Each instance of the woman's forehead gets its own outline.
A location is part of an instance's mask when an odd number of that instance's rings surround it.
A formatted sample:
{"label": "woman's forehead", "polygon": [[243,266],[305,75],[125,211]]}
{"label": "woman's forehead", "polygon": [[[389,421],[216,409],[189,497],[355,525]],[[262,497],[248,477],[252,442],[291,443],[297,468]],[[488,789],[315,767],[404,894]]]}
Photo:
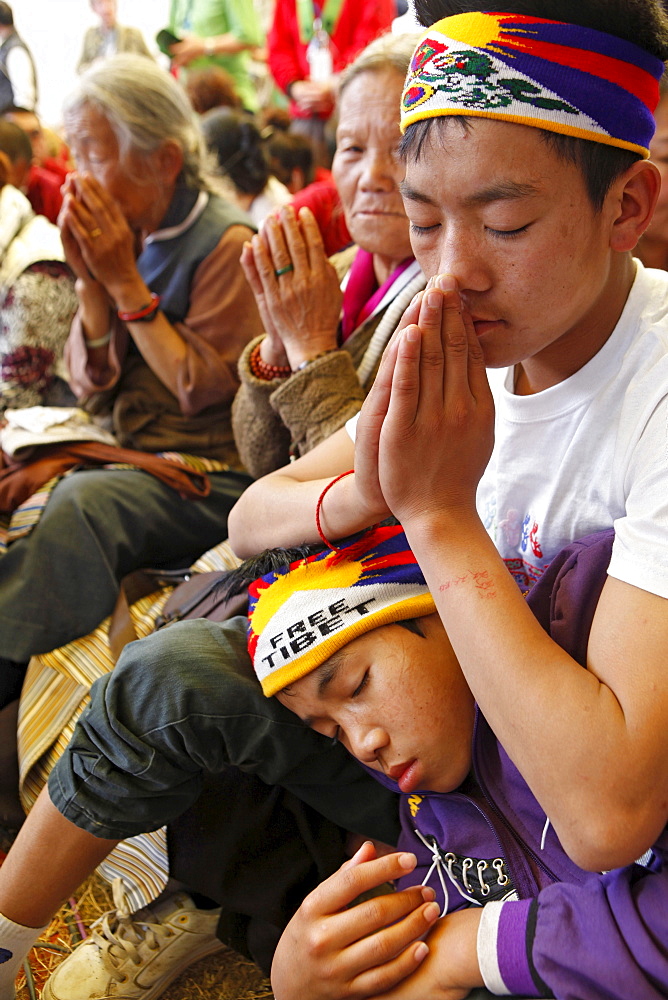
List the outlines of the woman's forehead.
{"label": "woman's forehead", "polygon": [[362,72],[348,83],[339,100],[339,123],[348,120],[359,122],[366,122],[371,126],[375,121],[378,108],[383,107],[389,115],[396,116],[398,129],[399,121],[400,99],[403,86],[403,79],[398,72],[390,67]]}

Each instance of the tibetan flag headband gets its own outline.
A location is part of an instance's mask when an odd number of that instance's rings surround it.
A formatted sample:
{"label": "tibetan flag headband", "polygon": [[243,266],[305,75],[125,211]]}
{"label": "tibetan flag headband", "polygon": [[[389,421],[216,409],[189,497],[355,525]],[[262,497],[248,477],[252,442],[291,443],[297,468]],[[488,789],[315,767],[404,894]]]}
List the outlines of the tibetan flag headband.
{"label": "tibetan flag headband", "polygon": [[653,114],[659,100],[659,81],[665,68],[663,62],[635,44],[596,30],[567,23],[514,14],[476,12],[444,18],[425,32],[413,55],[402,99],[401,130],[420,120],[450,115],[478,116],[527,125],[634,151],[647,159],[655,126]]}
{"label": "tibetan flag headband", "polygon": [[349,642],[379,626],[434,613],[435,605],[401,527],[394,526],[371,529],[336,550],[327,550],[259,578],[249,587],[248,646],[251,659],[265,695],[269,697],[314,670]]}

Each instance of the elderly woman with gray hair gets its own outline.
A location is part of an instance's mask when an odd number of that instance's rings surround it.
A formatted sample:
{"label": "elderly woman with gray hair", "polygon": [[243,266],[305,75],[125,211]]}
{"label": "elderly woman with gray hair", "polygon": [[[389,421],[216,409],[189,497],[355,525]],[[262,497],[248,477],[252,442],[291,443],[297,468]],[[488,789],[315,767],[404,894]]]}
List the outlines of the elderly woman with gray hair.
{"label": "elderly woman with gray hair", "polygon": [[[59,480],[32,532],[10,544],[0,561],[0,708],[18,696],[25,664],[33,654],[46,652],[94,629],[114,608],[122,576],[139,567],[187,561],[225,538],[227,513],[249,481],[236,457],[229,410],[237,387],[236,363],[243,346],[262,329],[253,298],[238,262],[243,244],[253,235],[244,215],[208,190],[202,176],[202,142],[187,98],[167,73],[139,56],[119,55],[90,68],[65,106],[65,127],[78,169],[66,182],[60,225],[66,260],[75,275],[79,306],[65,351],[73,389],[85,409],[105,416],[121,449],[132,449],[140,466],[142,453],[168,453],[165,467],[189,484],[196,475],[197,489],[183,489],[144,471],[146,464],[157,469],[155,455],[141,468],[83,468]],[[134,465],[133,456],[119,452],[118,460]]]}

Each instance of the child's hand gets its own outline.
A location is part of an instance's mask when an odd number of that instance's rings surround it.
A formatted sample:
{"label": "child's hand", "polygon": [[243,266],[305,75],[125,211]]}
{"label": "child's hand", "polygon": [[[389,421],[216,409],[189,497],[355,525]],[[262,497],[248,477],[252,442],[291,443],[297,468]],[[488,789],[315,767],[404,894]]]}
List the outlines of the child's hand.
{"label": "child's hand", "polygon": [[426,941],[429,947],[429,954],[412,975],[387,992],[376,996],[375,1000],[462,1000],[476,987],[484,985],[477,958],[477,936],[481,913],[481,908],[472,907],[442,917],[428,934]]}
{"label": "child's hand", "polygon": [[283,933],[273,960],[271,978],[276,1000],[363,1000],[390,990],[416,970],[429,952],[421,939],[440,915],[433,891],[419,886],[377,897],[347,909],[360,894],[406,874],[414,868],[416,860],[413,854],[396,853],[377,859],[372,843],[366,842],[352,859],[308,896]]}

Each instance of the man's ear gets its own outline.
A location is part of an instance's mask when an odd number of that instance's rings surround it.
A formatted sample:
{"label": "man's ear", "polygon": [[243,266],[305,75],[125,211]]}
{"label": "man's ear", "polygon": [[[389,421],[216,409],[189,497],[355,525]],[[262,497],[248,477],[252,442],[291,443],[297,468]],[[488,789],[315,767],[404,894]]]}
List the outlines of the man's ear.
{"label": "man's ear", "polygon": [[615,213],[610,238],[610,245],[613,250],[620,252],[626,252],[634,249],[639,239],[650,224],[660,189],[661,181],[659,172],[655,165],[646,159],[635,163],[615,181],[609,194],[615,206]]}
{"label": "man's ear", "polygon": [[182,149],[176,141],[172,139],[167,139],[158,150],[158,162],[161,175],[167,183],[175,183],[182,169],[184,160],[184,155]]}

